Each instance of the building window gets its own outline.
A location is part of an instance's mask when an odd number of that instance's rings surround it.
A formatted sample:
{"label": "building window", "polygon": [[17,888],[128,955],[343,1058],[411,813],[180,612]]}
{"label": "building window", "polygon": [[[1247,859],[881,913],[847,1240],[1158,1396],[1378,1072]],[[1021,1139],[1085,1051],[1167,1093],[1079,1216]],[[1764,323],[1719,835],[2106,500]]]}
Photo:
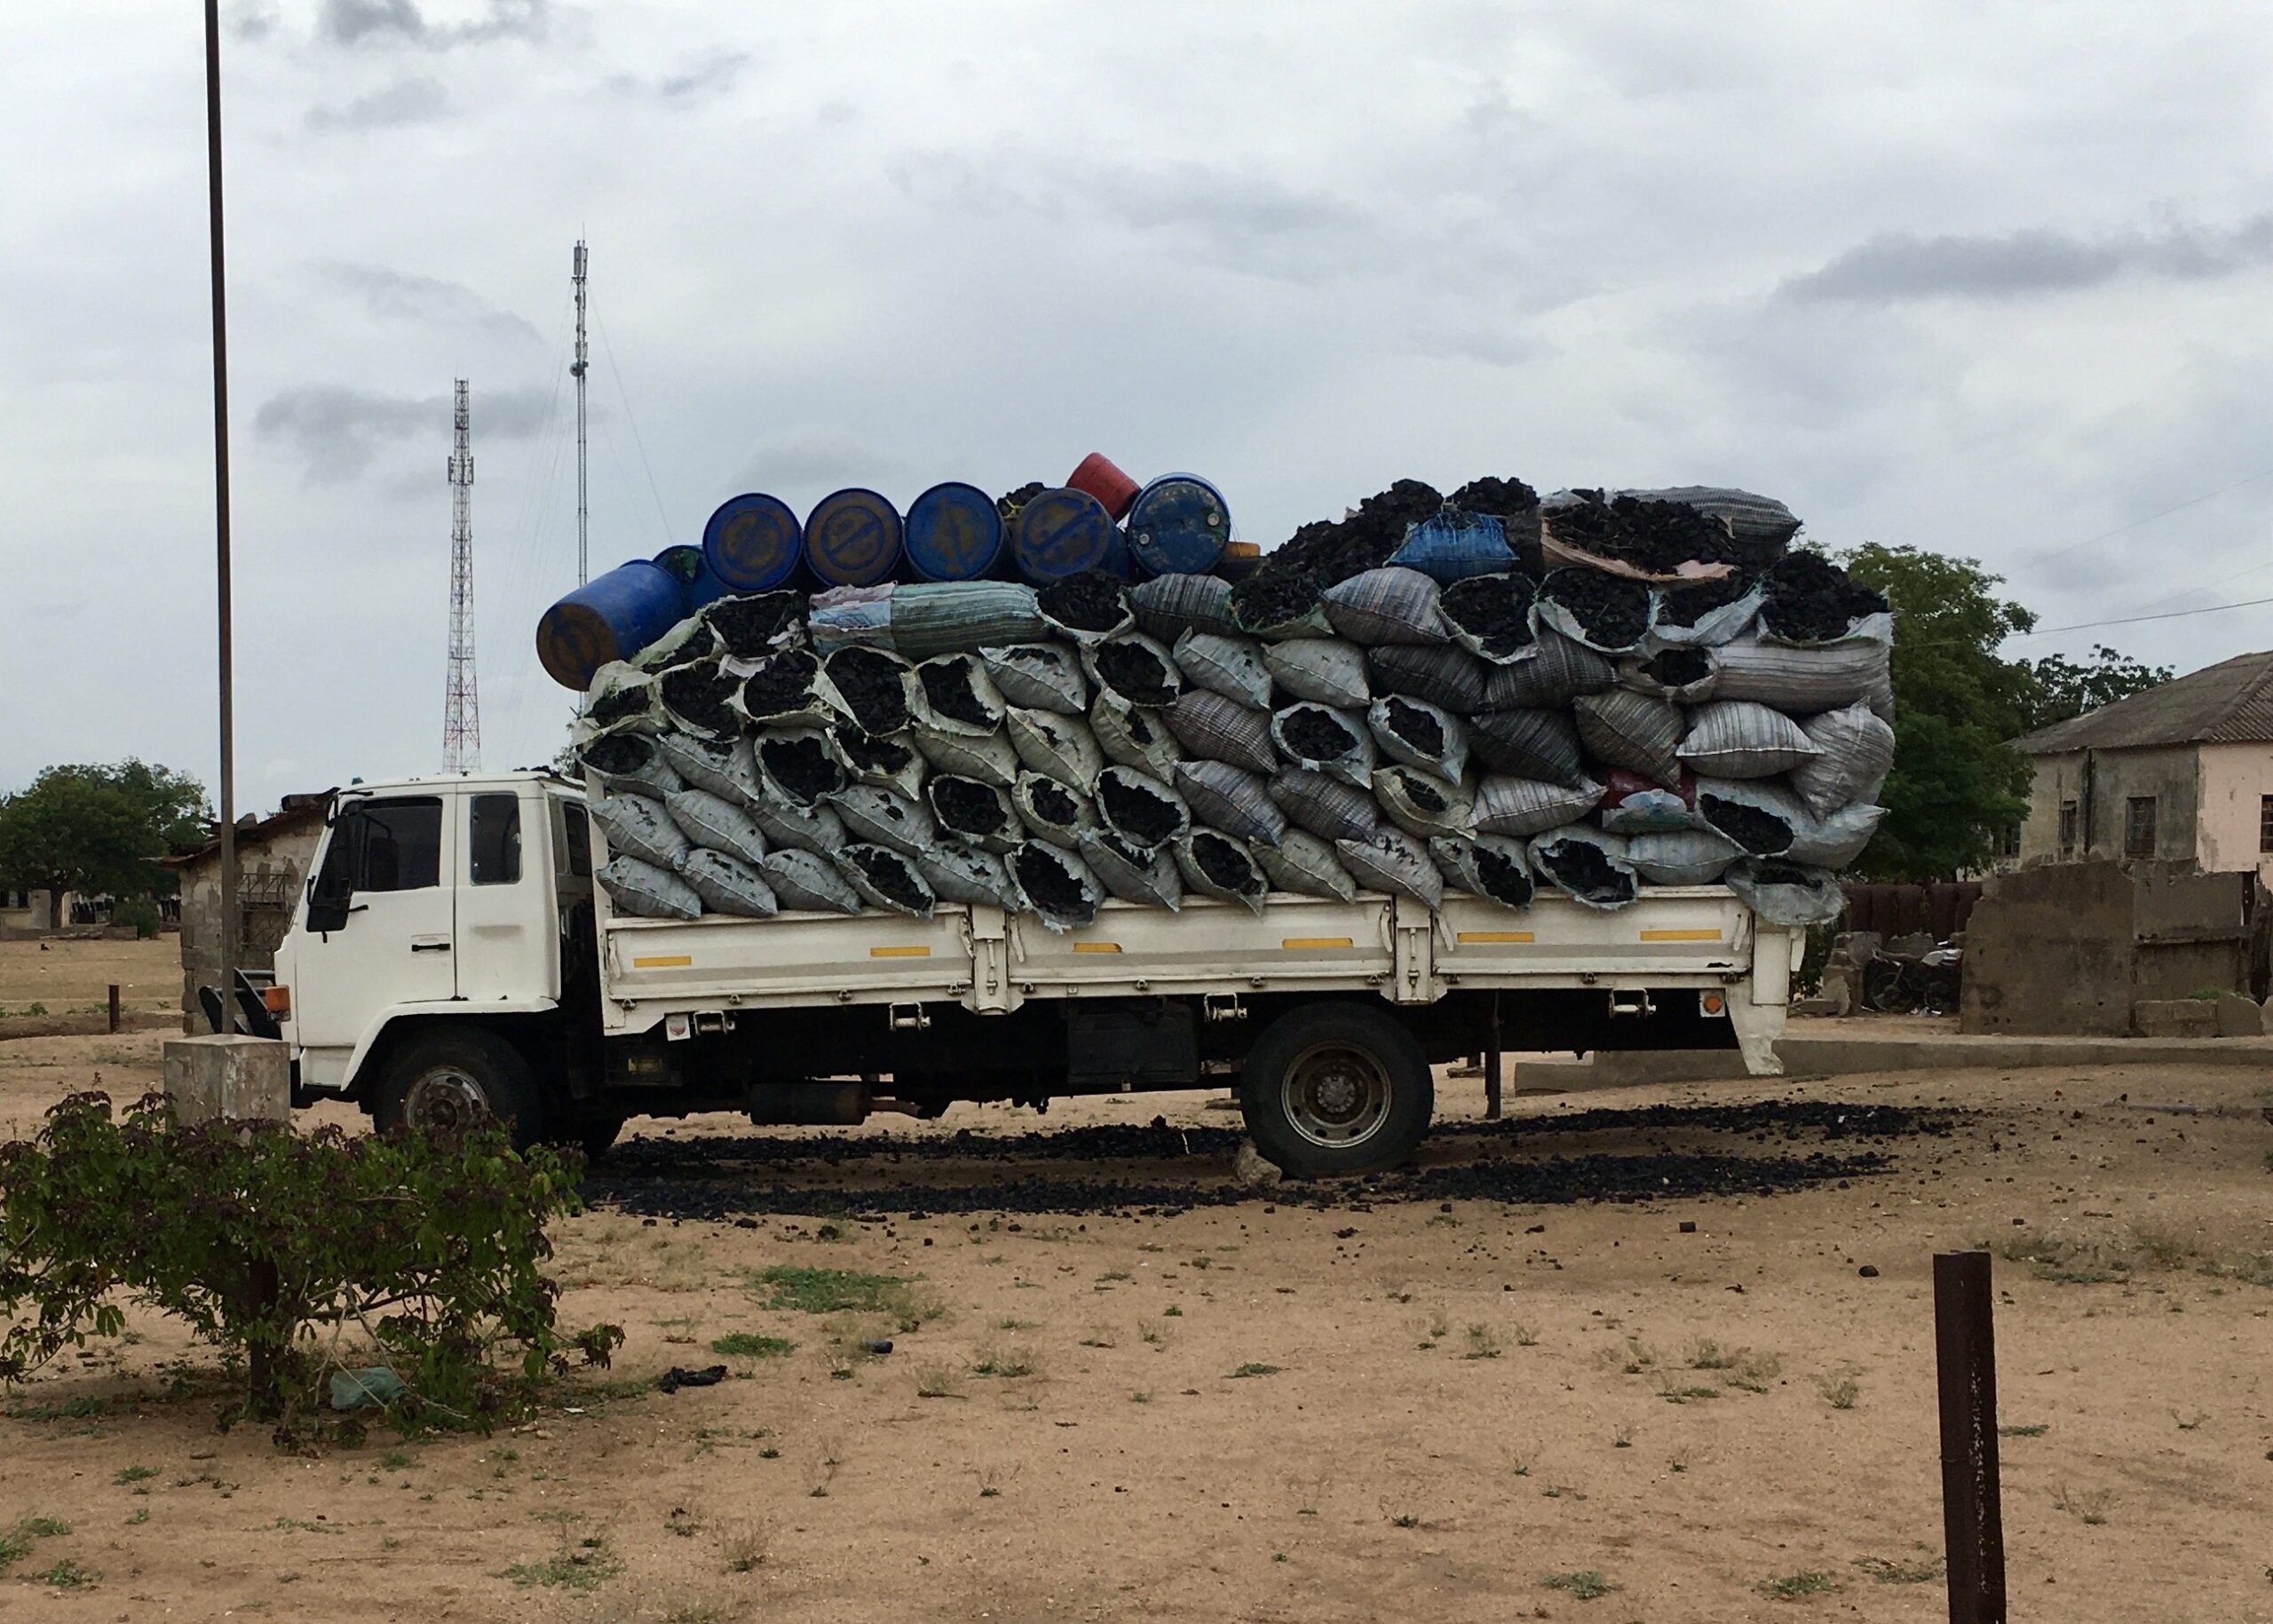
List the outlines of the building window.
{"label": "building window", "polygon": [[2261,796],[2261,853],[2273,853],[2273,796]]}
{"label": "building window", "polygon": [[470,824],[470,876],[473,885],[517,884],[521,877],[521,846],[519,796],[511,794],[487,794],[472,796]]}
{"label": "building window", "polygon": [[2064,800],[2060,804],[2058,815],[2058,849],[2060,856],[2066,857],[2073,854],[2077,842],[2079,820],[2079,803],[2074,800]]}
{"label": "building window", "polygon": [[2157,851],[2157,796],[2128,797],[2126,804],[2125,856],[2132,858],[2152,858]]}

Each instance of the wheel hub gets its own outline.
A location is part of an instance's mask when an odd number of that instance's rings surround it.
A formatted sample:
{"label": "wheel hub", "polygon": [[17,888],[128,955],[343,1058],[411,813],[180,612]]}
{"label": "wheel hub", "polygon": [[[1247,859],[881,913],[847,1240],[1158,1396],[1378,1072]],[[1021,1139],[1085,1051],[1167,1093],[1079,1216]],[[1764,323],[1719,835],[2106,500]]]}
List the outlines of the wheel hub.
{"label": "wheel hub", "polygon": [[1285,1074],[1283,1098],[1287,1120],[1300,1136],[1319,1146],[1344,1148],[1361,1143],[1381,1130],[1389,1117],[1390,1089],[1387,1071],[1376,1058],[1360,1049],[1329,1043],[1298,1055]]}
{"label": "wheel hub", "polygon": [[456,1131],[490,1119],[492,1115],[486,1093],[473,1078],[454,1068],[443,1067],[422,1075],[414,1081],[406,1098],[405,1114],[410,1124],[425,1130]]}

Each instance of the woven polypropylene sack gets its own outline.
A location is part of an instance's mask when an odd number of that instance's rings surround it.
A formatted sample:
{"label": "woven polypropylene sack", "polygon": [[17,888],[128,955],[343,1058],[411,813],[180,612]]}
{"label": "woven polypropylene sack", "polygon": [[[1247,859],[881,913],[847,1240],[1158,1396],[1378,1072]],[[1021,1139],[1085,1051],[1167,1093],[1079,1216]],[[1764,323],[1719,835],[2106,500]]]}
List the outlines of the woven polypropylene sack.
{"label": "woven polypropylene sack", "polygon": [[920,918],[931,918],[938,899],[907,853],[887,846],[855,842],[836,854],[837,871],[862,900],[882,909]]}
{"label": "woven polypropylene sack", "polygon": [[603,831],[610,856],[623,854],[666,869],[674,869],[691,847],[686,836],[676,824],[661,801],[642,795],[610,794],[590,806],[590,816]]}
{"label": "woven polypropylene sack", "polygon": [[1782,713],[1756,701],[1721,701],[1696,707],[1688,713],[1689,725],[1677,752],[1680,761],[1699,773],[1724,778],[1765,778],[1784,772],[1816,757],[1821,752],[1796,722]]}
{"label": "woven polypropylene sack", "polygon": [[833,707],[866,733],[888,734],[907,727],[925,708],[924,692],[913,667],[896,653],[858,646],[835,650],[824,660],[820,682]]}
{"label": "woven polypropylene sack", "polygon": [[830,746],[850,780],[889,789],[911,798],[918,796],[929,764],[909,739],[875,738],[847,725],[829,730]]}
{"label": "woven polypropylene sack", "polygon": [[987,672],[1007,705],[1078,717],[1087,715],[1090,695],[1078,656],[1065,646],[1047,641],[981,650]]}
{"label": "woven polypropylene sack", "polygon": [[1627,835],[1691,829],[1698,826],[1695,807],[1696,780],[1689,774],[1676,786],[1667,787],[1626,769],[1613,769],[1607,775],[1599,819],[1602,827],[1612,833]]}
{"label": "woven polypropylene sack", "polygon": [[1012,707],[1006,715],[1006,733],[1018,757],[1029,771],[1051,778],[1071,788],[1086,793],[1105,764],[1105,757],[1087,721],[1044,710]]}
{"label": "woven polypropylene sack", "polygon": [[1360,788],[1369,788],[1378,752],[1361,716],[1306,702],[1286,708],[1273,714],[1270,725],[1271,738],[1279,756],[1293,765],[1324,773]]}
{"label": "woven polypropylene sack", "polygon": [[762,796],[788,805],[810,808],[845,786],[844,768],[833,749],[828,734],[815,728],[769,732],[758,739],[755,750]]}
{"label": "woven polypropylene sack", "polygon": [[1252,709],[1269,709],[1273,683],[1261,655],[1262,643],[1242,636],[1188,630],[1176,640],[1171,653],[1191,693],[1194,689],[1208,691]]}
{"label": "woven polypropylene sack", "polygon": [[1821,648],[1837,647],[1857,643],[1874,643],[1890,646],[1896,634],[1893,614],[1884,608],[1854,616],[1843,631],[1830,637],[1803,637],[1778,628],[1774,585],[1771,578],[1768,602],[1763,606],[1755,633],[1762,642],[1776,646]]}
{"label": "woven polypropylene sack", "polygon": [[694,846],[720,852],[753,864],[762,860],[769,849],[762,831],[745,807],[701,789],[685,788],[666,797],[665,804],[673,821]]}
{"label": "woven polypropylene sack", "polygon": [[702,911],[702,898],[688,883],[669,869],[629,855],[615,856],[598,871],[597,877],[618,913],[638,917],[690,919],[698,918]]}
{"label": "woven polypropylene sack", "polygon": [[653,676],[626,661],[614,661],[600,667],[586,688],[582,721],[596,732],[611,731],[619,727],[645,732],[657,732],[666,725],[653,685]]}
{"label": "woven polypropylene sack", "polygon": [[926,804],[892,790],[868,785],[851,785],[836,796],[831,804],[851,836],[858,842],[883,845],[913,857],[937,841],[938,834],[934,819]]}
{"label": "woven polypropylene sack", "polygon": [[1469,754],[1468,734],[1462,722],[1439,708],[1399,694],[1375,701],[1366,713],[1367,726],[1382,755],[1401,764],[1413,766],[1457,783],[1465,774]]}
{"label": "woven polypropylene sack", "polygon": [[775,849],[757,867],[782,907],[796,911],[851,915],[860,913],[862,899],[838,870],[832,857],[798,849]]}
{"label": "woven polypropylene sack", "polygon": [[1817,747],[1818,756],[1795,766],[1792,772],[1793,787],[1811,812],[1824,818],[1851,804],[1874,801],[1892,764],[1895,748],[1894,730],[1863,702],[1817,715],[1803,725],[1807,738]]}
{"label": "woven polypropylene sack", "polygon": [[760,792],[752,741],[745,736],[726,744],[675,733],[656,735],[656,743],[663,757],[689,788],[701,788],[736,804],[746,805]]}
{"label": "woven polypropylene sack", "polygon": [[1621,688],[1581,697],[1574,701],[1574,717],[1579,734],[1589,755],[1608,764],[1624,767],[1670,787],[1678,783],[1681,767],[1677,751],[1686,726],[1680,707]]}
{"label": "woven polypropylene sack", "polygon": [[1448,887],[1514,908],[1527,907],[1536,893],[1524,841],[1494,834],[1466,837],[1434,837],[1428,842],[1429,852]]}
{"label": "woven polypropylene sack", "polygon": [[1794,716],[1810,715],[1871,699],[1889,680],[1891,655],[1889,645],[1872,639],[1854,639],[1818,647],[1801,647],[1765,641],[1749,635],[1718,648],[1719,677],[1715,694],[1721,700],[1754,700]]}
{"label": "woven polypropylene sack", "polygon": [[1815,821],[1803,804],[1786,786],[1774,780],[1733,780],[1699,779],[1697,788],[1697,809],[1702,824],[1723,833],[1747,853],[1756,856],[1782,856],[1799,835]]}
{"label": "woven polypropylene sack", "polygon": [[1439,582],[1449,583],[1471,576],[1507,572],[1516,560],[1501,520],[1493,515],[1466,513],[1450,508],[1413,525],[1391,560],[1392,565],[1426,573]]}
{"label": "woven polypropylene sack", "polygon": [[700,614],[681,619],[671,629],[638,651],[633,662],[650,672],[659,672],[671,666],[715,656],[722,650],[717,636]]}
{"label": "woven polypropylene sack", "polygon": [[1105,830],[1085,830],[1078,844],[1081,856],[1111,894],[1121,900],[1176,911],[1180,909],[1184,887],[1172,845],[1149,849],[1135,846]]}
{"label": "woven polypropylene sack", "polygon": [[1473,800],[1460,786],[1414,767],[1397,765],[1381,767],[1374,772],[1372,787],[1374,797],[1390,820],[1406,831],[1424,837],[1469,835],[1473,829]]}
{"label": "woven polypropylene sack", "polygon": [[1042,636],[1043,627],[1033,588],[1015,582],[971,582],[900,584],[892,595],[891,630],[893,648],[910,661],[922,661],[940,654],[1024,643]]}
{"label": "woven polypropylene sack", "polygon": [[1448,642],[1451,633],[1440,610],[1441,587],[1434,578],[1415,569],[1387,566],[1361,572],[1324,591],[1323,599],[1328,621],[1338,635],[1363,646],[1395,645],[1435,646]]}
{"label": "woven polypropylene sack", "polygon": [[769,856],[784,848],[805,851],[827,857],[845,844],[846,830],[835,811],[825,806],[808,809],[790,806],[762,797],[749,808],[751,815],[769,843]]}
{"label": "woven polypropylene sack", "polygon": [[1245,842],[1214,829],[1197,829],[1172,843],[1170,849],[1185,886],[1219,900],[1243,905],[1260,915],[1270,884]]}
{"label": "woven polypropylene sack", "polygon": [[1763,923],[1795,927],[1833,923],[1843,911],[1846,900],[1837,875],[1830,870],[1785,860],[1748,859],[1730,866],[1723,881]]}
{"label": "woven polypropylene sack", "polygon": [[1103,770],[1097,780],[1095,802],[1099,820],[1109,831],[1129,844],[1149,850],[1163,844],[1189,830],[1192,811],[1181,794],[1166,781],[1135,768],[1118,764]]}
{"label": "woven polypropylene sack", "polygon": [[1432,910],[1442,907],[1443,878],[1429,854],[1425,842],[1395,828],[1383,825],[1364,839],[1344,839],[1335,842],[1335,852],[1361,887],[1374,891],[1409,897]]}
{"label": "woven polypropylene sack", "polygon": [[1181,749],[1157,715],[1144,712],[1115,693],[1099,693],[1089,717],[1093,733],[1105,757],[1116,764],[1130,766],[1164,779],[1172,775],[1174,765],[1182,757]]}
{"label": "woven polypropylene sack", "polygon": [[1794,863],[1835,869],[1843,868],[1858,859],[1886,814],[1885,807],[1858,802],[1841,808],[1824,819],[1811,819],[1795,831],[1792,844],[1780,854]]}
{"label": "woven polypropylene sack", "polygon": [[1339,638],[1310,638],[1263,645],[1263,661],[1278,690],[1294,700],[1319,702],[1331,708],[1362,709],[1371,702],[1372,695],[1363,650],[1356,645]]}
{"label": "woven polypropylene sack", "polygon": [[1752,630],[1765,599],[1765,589],[1755,577],[1743,576],[1706,586],[1660,588],[1657,616],[1652,629],[1652,641],[1666,646],[1721,646]]}
{"label": "woven polypropylene sack", "polygon": [[1449,644],[1436,646],[1384,646],[1367,650],[1366,660],[1371,685],[1376,693],[1402,693],[1438,706],[1456,715],[1468,716],[1485,707],[1487,669],[1485,662],[1463,648]]}
{"label": "woven polypropylene sack", "polygon": [[1276,891],[1349,902],[1355,900],[1358,887],[1330,842],[1290,828],[1275,843],[1257,842],[1251,844],[1251,854]]}
{"label": "woven polypropylene sack", "polygon": [[975,737],[989,735],[1001,726],[1006,707],[981,658],[974,653],[938,655],[915,668],[925,701],[923,721],[937,731]]}
{"label": "woven polypropylene sack", "polygon": [[1582,780],[1577,786],[1566,786],[1509,775],[1493,775],[1483,779],[1474,799],[1473,825],[1476,832],[1524,837],[1578,820],[1595,810],[1604,786]]}
{"label": "woven polypropylene sack", "polygon": [[1658,605],[1651,588],[1643,582],[1591,569],[1566,567],[1551,571],[1542,581],[1532,611],[1535,623],[1604,654],[1616,655],[1635,652],[1646,645]]}
{"label": "woven polypropylene sack", "polygon": [[1735,844],[1715,831],[1690,829],[1638,834],[1628,837],[1627,860],[1643,881],[1673,886],[1714,883],[1740,854]]}
{"label": "woven polypropylene sack", "polygon": [[897,589],[892,582],[864,587],[838,587],[812,596],[807,626],[812,644],[823,650],[855,644],[885,648],[892,647],[892,598]]}
{"label": "woven polypropylene sack", "polygon": [[959,732],[941,731],[926,721],[918,721],[905,736],[924,757],[933,771],[971,778],[1006,788],[1013,782],[1021,764],[1017,749],[1004,733],[976,737]]}
{"label": "woven polypropylene sack", "polygon": [[1164,574],[1129,590],[1128,598],[1143,631],[1170,645],[1188,630],[1232,635],[1238,630],[1230,603],[1232,583],[1216,576],[1187,574]]}
{"label": "woven polypropylene sack", "polygon": [[1102,883],[1083,860],[1071,850],[1033,840],[1020,844],[1008,858],[1010,872],[1026,906],[1045,926],[1057,932],[1092,924],[1106,892]]}
{"label": "woven polypropylene sack", "polygon": [[1189,689],[1160,714],[1189,757],[1224,762],[1261,773],[1274,772],[1279,764],[1269,713],[1247,707],[1220,693],[1202,689]]}
{"label": "woven polypropylene sack", "polygon": [[1024,828],[1004,788],[956,774],[938,773],[926,781],[925,796],[939,830],[995,854],[1006,854],[1024,839]]}
{"label": "woven polypropylene sack", "polygon": [[1621,489],[1613,494],[1642,500],[1682,503],[1724,522],[1736,540],[1771,558],[1779,554],[1802,526],[1800,520],[1778,500],[1731,487],[1693,486],[1648,489]]}
{"label": "woven polypropylene sack", "polygon": [[1517,708],[1480,712],[1469,722],[1469,746],[1471,756],[1491,772],[1569,785],[1582,779],[1582,750],[1577,729],[1569,710],[1560,708]]}
{"label": "woven polypropylene sack", "polygon": [[1083,646],[1081,656],[1085,670],[1097,684],[1136,706],[1157,708],[1171,704],[1183,690],[1183,677],[1170,650],[1155,639],[1133,632]]}
{"label": "woven polypropylene sack", "polygon": [[[1268,558],[1263,567],[1234,586],[1229,601],[1236,630],[1270,641],[1284,641],[1334,636],[1319,595],[1325,584],[1313,574],[1280,574],[1271,571]],[[1273,609],[1259,608],[1256,599],[1266,592],[1275,593],[1281,584],[1290,590],[1277,594]]]}
{"label": "woven polypropylene sack", "polygon": [[1623,907],[1636,899],[1639,877],[1628,859],[1626,837],[1578,824],[1545,832],[1532,838],[1527,851],[1534,875],[1553,883],[1559,891],[1588,907],[1605,911]]}
{"label": "woven polypropylene sack", "polygon": [[1719,680],[1718,661],[1711,650],[1700,647],[1662,648],[1645,657],[1629,658],[1620,662],[1619,685],[1651,697],[1665,699],[1686,705],[1701,704],[1715,698]]}
{"label": "woven polypropylene sack", "polygon": [[1380,825],[1380,809],[1368,792],[1320,772],[1300,767],[1282,768],[1270,781],[1269,794],[1293,826],[1328,841],[1365,838]]}
{"label": "woven polypropylene sack", "polygon": [[820,656],[807,648],[787,648],[764,661],[743,680],[732,702],[734,709],[756,727],[803,728],[829,725],[847,719],[836,707],[833,689],[823,677]]}
{"label": "woven polypropylene sack", "polygon": [[780,907],[774,892],[756,862],[721,850],[706,848],[692,852],[680,866],[680,876],[696,892],[707,912],[741,917],[772,917]]}
{"label": "woven polypropylene sack", "polygon": [[1491,667],[1484,702],[1488,709],[1567,707],[1579,695],[1606,691],[1617,683],[1617,668],[1609,658],[1549,630],[1542,630],[1525,658]]}
{"label": "woven polypropylene sack", "polygon": [[1048,631],[1081,646],[1131,633],[1136,623],[1125,583],[1098,571],[1089,571],[1057,580],[1036,594],[1043,628]]}
{"label": "woven polypropylene sack", "polygon": [[1285,833],[1287,819],[1269,796],[1268,781],[1261,775],[1224,762],[1199,761],[1180,763],[1176,771],[1175,784],[1196,821],[1243,840],[1274,841]]}
{"label": "woven polypropylene sack", "polygon": [[942,840],[915,857],[916,868],[940,900],[970,906],[991,906],[1015,912],[1020,901],[1002,858],[953,841]]}
{"label": "woven polypropylene sack", "polygon": [[714,600],[702,610],[700,617],[717,637],[723,654],[740,659],[759,660],[806,639],[810,601],[805,594],[790,589],[731,596]]}
{"label": "woven polypropylene sack", "polygon": [[1011,791],[1011,800],[1023,825],[1034,837],[1071,851],[1077,849],[1079,836],[1084,829],[1097,827],[1097,815],[1091,797],[1053,777],[1034,772],[1022,773]]}
{"label": "woven polypropylene sack", "polygon": [[624,730],[601,735],[585,744],[578,757],[586,772],[609,791],[660,797],[682,788],[683,780],[660,742],[662,735]]}

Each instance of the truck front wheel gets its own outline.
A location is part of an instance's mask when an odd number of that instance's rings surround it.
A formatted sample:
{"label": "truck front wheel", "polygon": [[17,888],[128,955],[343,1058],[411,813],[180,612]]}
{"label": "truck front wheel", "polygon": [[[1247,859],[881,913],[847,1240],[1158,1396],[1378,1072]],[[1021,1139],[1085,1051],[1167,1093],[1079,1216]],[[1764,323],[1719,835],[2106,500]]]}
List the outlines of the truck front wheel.
{"label": "truck front wheel", "polygon": [[381,1130],[404,1129],[424,1133],[457,1131],[487,1119],[504,1125],[517,1150],[538,1138],[539,1119],[534,1080],[527,1061],[513,1045],[495,1034],[473,1028],[455,1031],[444,1027],[414,1036],[392,1059],[384,1070],[374,1116]]}
{"label": "truck front wheel", "polygon": [[1353,1003],[1321,1003],[1287,1012],[1264,1030],[1246,1058],[1241,1077],[1241,1102],[1247,1131],[1263,1157],[1296,1176],[1330,1176],[1371,1171],[1407,1158],[1426,1133],[1433,1109],[1433,1084],[1425,1053],[1411,1032],[1388,1012]]}

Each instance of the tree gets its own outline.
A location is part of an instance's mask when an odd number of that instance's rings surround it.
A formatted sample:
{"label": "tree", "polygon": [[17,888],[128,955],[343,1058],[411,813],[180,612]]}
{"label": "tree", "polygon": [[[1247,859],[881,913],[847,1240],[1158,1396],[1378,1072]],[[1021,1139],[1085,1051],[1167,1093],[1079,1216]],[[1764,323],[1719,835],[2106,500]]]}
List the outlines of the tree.
{"label": "tree", "polygon": [[1894,764],[1881,798],[1889,813],[1855,869],[1858,878],[1907,881],[1944,880],[1987,865],[2003,837],[2024,820],[2033,768],[2011,743],[2029,729],[2039,692],[2035,672],[2026,662],[2006,661],[1996,652],[2006,638],[2033,628],[2033,613],[1995,594],[2003,581],[1973,559],[1945,557],[1915,548],[1865,543],[1842,558],[1851,576],[1891,599],[1899,628],[1893,654],[1897,743]]}
{"label": "tree", "polygon": [[189,776],[131,758],[114,765],[59,765],[48,768],[27,789],[0,799],[0,878],[14,888],[48,890],[59,901],[65,892],[132,898],[164,892],[174,886],[173,875],[154,863],[171,848],[205,839],[210,819],[203,787]]}
{"label": "tree", "polygon": [[2079,664],[2057,654],[2038,659],[2031,669],[2036,690],[2027,725],[2029,732],[2047,727],[2172,680],[2174,673],[2170,667],[2150,667],[2106,646],[2095,645],[2087,662]]}

